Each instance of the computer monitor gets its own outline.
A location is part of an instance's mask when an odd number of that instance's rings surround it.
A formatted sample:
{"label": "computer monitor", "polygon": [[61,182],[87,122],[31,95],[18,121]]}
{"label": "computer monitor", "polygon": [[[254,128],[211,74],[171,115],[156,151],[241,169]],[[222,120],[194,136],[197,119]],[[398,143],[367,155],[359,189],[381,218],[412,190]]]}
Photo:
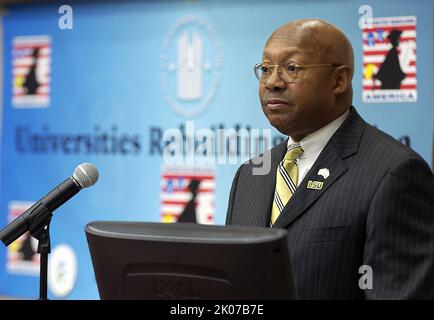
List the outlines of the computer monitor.
{"label": "computer monitor", "polygon": [[95,221],[86,225],[85,229],[100,297],[102,299],[288,299],[296,299],[292,273],[286,230],[253,227],[206,225],[187,223],[155,223]]}

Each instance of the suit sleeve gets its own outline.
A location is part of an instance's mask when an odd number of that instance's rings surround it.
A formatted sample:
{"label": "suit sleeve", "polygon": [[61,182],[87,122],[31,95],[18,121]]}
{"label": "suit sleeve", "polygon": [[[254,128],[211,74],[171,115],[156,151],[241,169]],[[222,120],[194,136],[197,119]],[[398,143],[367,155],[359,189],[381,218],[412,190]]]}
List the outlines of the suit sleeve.
{"label": "suit sleeve", "polygon": [[230,192],[226,217],[226,225],[228,225],[232,224],[233,207],[234,205],[235,197],[238,181],[239,176],[242,168],[244,166],[240,166],[237,171],[233,180]]}
{"label": "suit sleeve", "polygon": [[421,158],[406,158],[386,174],[375,195],[369,209],[366,228],[366,241],[364,251],[364,264],[372,267],[373,287],[365,290],[366,299],[434,299],[434,177],[429,167]]}

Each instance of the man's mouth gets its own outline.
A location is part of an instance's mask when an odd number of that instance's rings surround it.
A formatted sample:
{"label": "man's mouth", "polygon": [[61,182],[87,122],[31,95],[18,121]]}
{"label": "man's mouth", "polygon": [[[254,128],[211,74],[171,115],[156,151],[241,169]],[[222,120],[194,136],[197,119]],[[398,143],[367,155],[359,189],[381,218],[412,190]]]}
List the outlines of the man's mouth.
{"label": "man's mouth", "polygon": [[284,107],[288,105],[288,104],[285,100],[273,98],[271,98],[266,100],[266,107],[271,110],[276,110]]}

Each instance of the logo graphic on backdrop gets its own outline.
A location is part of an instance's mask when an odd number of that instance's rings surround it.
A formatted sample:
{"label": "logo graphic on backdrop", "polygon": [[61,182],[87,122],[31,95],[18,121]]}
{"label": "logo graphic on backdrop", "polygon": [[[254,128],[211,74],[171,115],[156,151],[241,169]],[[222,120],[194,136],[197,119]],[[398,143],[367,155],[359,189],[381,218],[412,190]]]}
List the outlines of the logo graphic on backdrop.
{"label": "logo graphic on backdrop", "polygon": [[50,103],[51,58],[51,38],[48,36],[21,36],[13,38],[12,53],[12,105],[16,108],[33,108],[48,107]]}
{"label": "logo graphic on backdrop", "polygon": [[[7,257],[6,268],[8,272],[12,274],[31,275],[39,275],[39,254],[36,253],[37,249],[38,241],[34,238],[30,236],[29,232],[26,232],[7,247]],[[34,204],[33,202],[13,201],[8,204],[8,223],[10,223],[23,213]]]}
{"label": "logo graphic on backdrop", "polygon": [[373,18],[371,23],[372,27],[363,29],[363,102],[368,103],[399,102],[417,102],[416,60],[416,16],[404,16],[402,17],[395,17]]}
{"label": "logo graphic on backdrop", "polygon": [[182,165],[163,165],[161,177],[161,222],[188,222],[204,224],[214,224],[215,198],[215,174],[213,166],[205,166],[181,164]]}
{"label": "logo graphic on backdrop", "polygon": [[71,293],[74,288],[76,282],[77,276],[77,261],[76,256],[73,249],[68,245],[64,244],[60,244],[55,247],[50,257],[48,271],[48,285],[50,289],[54,295],[61,298],[66,296]]}
{"label": "logo graphic on backdrop", "polygon": [[215,32],[207,22],[200,17],[192,16],[187,16],[178,20],[169,31],[163,42],[163,49],[160,58],[161,65],[160,80],[161,89],[165,102],[177,113],[181,115],[190,117],[195,116],[204,110],[211,103],[215,96],[220,82],[220,75],[222,55],[220,45]]}

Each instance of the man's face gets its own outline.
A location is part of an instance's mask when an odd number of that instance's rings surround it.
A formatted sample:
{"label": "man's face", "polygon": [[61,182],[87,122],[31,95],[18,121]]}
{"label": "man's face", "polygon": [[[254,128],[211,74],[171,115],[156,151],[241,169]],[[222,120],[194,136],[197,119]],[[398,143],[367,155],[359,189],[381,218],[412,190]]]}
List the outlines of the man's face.
{"label": "man's face", "polygon": [[[297,141],[327,124],[335,102],[332,90],[333,85],[331,79],[333,68],[329,67],[322,67],[318,68],[308,68],[300,70],[296,79],[290,83],[283,82],[276,68],[265,83],[260,82],[259,92],[262,108],[270,123],[282,133],[290,136]],[[319,61],[323,59],[317,50],[309,48],[309,44],[300,45],[299,39],[284,37],[272,37],[264,49],[262,63],[282,66],[286,63],[291,62],[302,65],[331,63],[331,61]]]}

